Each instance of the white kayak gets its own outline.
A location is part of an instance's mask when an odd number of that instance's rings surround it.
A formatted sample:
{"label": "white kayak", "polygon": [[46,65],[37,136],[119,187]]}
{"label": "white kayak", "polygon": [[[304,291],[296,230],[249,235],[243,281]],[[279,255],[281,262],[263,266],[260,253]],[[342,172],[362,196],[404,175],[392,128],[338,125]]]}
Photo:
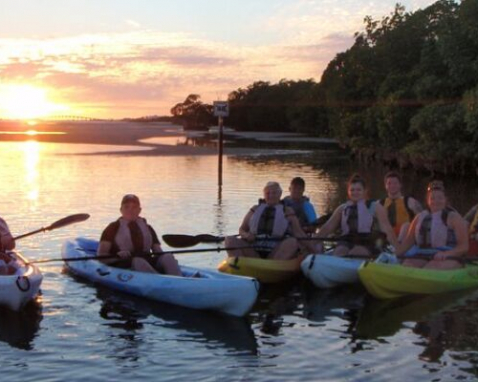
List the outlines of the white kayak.
{"label": "white kayak", "polygon": [[357,259],[335,256],[329,253],[323,254],[311,254],[306,257],[301,264],[302,271],[306,278],[310,279],[314,285],[320,288],[332,288],[341,285],[355,283],[359,282],[358,269],[365,260],[363,259]]}
{"label": "white kayak", "polygon": [[[259,289],[259,283],[256,279],[229,275],[210,270],[181,266],[181,270],[184,277],[140,272],[108,266],[92,258],[92,260],[66,261],[66,265],[72,273],[89,280],[120,291],[158,301],[164,302],[195,309],[213,310],[234,316],[244,316],[252,307],[256,300]],[[62,256],[65,260],[88,256],[95,256],[98,242],[94,240],[83,238],[65,241],[62,248]]]}
{"label": "white kayak", "polygon": [[35,298],[38,294],[43,277],[38,267],[32,264],[29,264],[20,253],[13,251],[9,251],[5,254],[10,257],[12,266],[16,268],[16,273],[9,275],[0,275],[0,305],[5,306],[15,311],[18,311],[31,300]]}
{"label": "white kayak", "polygon": [[[341,285],[359,283],[360,281],[358,270],[367,259],[362,258],[344,257],[332,255],[332,251],[329,251],[324,254],[311,254],[306,257],[301,264],[301,269],[306,278],[312,281],[314,285],[320,288],[333,288]],[[396,262],[395,256],[383,253],[373,262]]]}

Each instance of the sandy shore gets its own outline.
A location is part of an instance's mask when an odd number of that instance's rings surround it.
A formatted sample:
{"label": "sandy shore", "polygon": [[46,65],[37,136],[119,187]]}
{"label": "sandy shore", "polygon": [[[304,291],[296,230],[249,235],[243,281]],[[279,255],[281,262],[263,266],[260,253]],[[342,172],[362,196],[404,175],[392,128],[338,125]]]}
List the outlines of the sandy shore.
{"label": "sandy shore", "polygon": [[[34,125],[23,122],[9,121],[0,121],[0,141],[25,141],[33,139],[40,142],[95,144],[119,146],[139,146],[142,150],[134,151],[129,150],[123,152],[117,146],[110,154],[133,155],[163,155],[168,156],[217,155],[217,149],[212,143],[208,146],[199,146],[194,143],[194,139],[201,138],[206,132],[184,132],[181,126],[159,122],[143,123],[114,121],[40,122]],[[277,141],[310,140],[315,139],[297,134],[277,133],[267,133],[235,132],[233,136],[266,141]],[[284,150],[253,148],[235,148],[225,147],[224,155],[249,155],[294,154],[308,153],[308,150]],[[151,148],[145,151],[144,148]]]}

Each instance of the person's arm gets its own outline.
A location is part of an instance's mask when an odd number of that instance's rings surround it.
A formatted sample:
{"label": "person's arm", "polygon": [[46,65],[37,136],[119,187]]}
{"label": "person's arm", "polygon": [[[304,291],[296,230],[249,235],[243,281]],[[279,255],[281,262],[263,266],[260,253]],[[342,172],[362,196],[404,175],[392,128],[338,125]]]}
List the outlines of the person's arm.
{"label": "person's arm", "polygon": [[414,198],[410,197],[408,200],[408,207],[417,215],[424,210],[420,202]]}
{"label": "person's arm", "polygon": [[[112,264],[117,262],[118,258],[126,258],[131,257],[131,253],[128,251],[120,251],[115,254],[111,253],[112,246],[115,239],[116,231],[114,228],[113,224],[108,225],[101,235],[100,241],[97,250],[97,255],[102,263],[107,264]],[[117,257],[112,257],[113,255],[117,255]],[[109,258],[102,258],[103,257],[111,257]]]}
{"label": "person's arm", "polygon": [[255,206],[249,210],[249,211],[245,216],[239,229],[239,234],[241,238],[247,241],[252,242],[256,239],[254,234],[250,232],[249,222],[255,210]]}
{"label": "person's arm", "polygon": [[343,206],[339,206],[333,213],[332,215],[322,227],[319,231],[318,236],[320,238],[325,238],[336,230],[340,225]]}
{"label": "person's arm", "polygon": [[413,220],[408,229],[406,236],[399,245],[395,247],[395,252],[398,256],[402,255],[410,249],[415,243],[415,232],[418,220],[418,214]]}
{"label": "person's arm", "polygon": [[478,204],[474,206],[465,214],[464,219],[469,223],[467,224],[471,224],[478,209]]}
{"label": "person's arm", "polygon": [[163,252],[160,241],[157,235],[157,234],[153,228],[153,227],[148,224],[148,228],[150,231],[152,238],[152,252],[155,253],[161,253]]}
{"label": "person's arm", "polygon": [[448,222],[451,229],[452,228],[455,234],[457,241],[457,245],[453,248],[449,250],[445,251],[441,251],[436,253],[433,258],[435,260],[445,260],[449,257],[458,257],[463,255],[468,252],[469,244],[467,232],[467,226],[465,221],[458,213],[452,212],[448,218]]}
{"label": "person's arm", "polygon": [[0,219],[0,228],[1,246],[0,248],[4,250],[13,250],[15,247],[15,241],[12,236],[8,226],[5,220],[1,218]]}
{"label": "person's arm", "polygon": [[376,202],[375,211],[376,216],[380,227],[381,231],[385,233],[388,241],[393,247],[397,248],[398,244],[398,240],[388,219],[387,213],[385,208],[380,203]]}
{"label": "person's arm", "polygon": [[[293,209],[289,207],[286,207],[285,212],[286,217],[290,224],[292,231],[293,236],[297,239],[308,238],[308,237],[300,225],[300,223]],[[315,252],[316,249],[314,244],[310,241],[304,240],[303,243],[306,248],[311,252]]]}

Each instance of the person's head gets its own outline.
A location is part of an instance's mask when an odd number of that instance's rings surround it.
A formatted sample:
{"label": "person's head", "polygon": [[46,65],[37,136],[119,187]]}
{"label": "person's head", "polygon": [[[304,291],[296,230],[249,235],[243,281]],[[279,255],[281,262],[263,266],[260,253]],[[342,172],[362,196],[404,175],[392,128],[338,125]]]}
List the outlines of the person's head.
{"label": "person's head", "polygon": [[447,206],[447,199],[443,182],[444,181],[437,181],[433,181],[429,183],[427,190],[427,204],[431,212],[435,212],[439,211],[443,209]]}
{"label": "person's head", "polygon": [[303,178],[299,177],[296,177],[292,179],[292,180],[289,187],[290,197],[293,199],[299,199],[302,197],[305,190],[305,182]]}
{"label": "person's head", "polygon": [[390,171],[385,175],[384,180],[385,189],[386,189],[388,196],[393,197],[399,197],[401,194],[402,180],[400,174],[394,171]]}
{"label": "person's head", "polygon": [[139,198],[133,194],[125,194],[122,199],[120,210],[122,217],[126,220],[131,221],[136,220],[141,212],[141,207]]}
{"label": "person's head", "polygon": [[348,196],[351,201],[357,202],[360,200],[365,198],[366,194],[366,185],[365,181],[362,177],[362,176],[358,174],[353,174],[350,178],[347,184],[347,190]]}
{"label": "person's head", "polygon": [[279,183],[271,181],[266,184],[263,190],[263,195],[266,203],[270,205],[274,205],[280,202],[281,197],[282,193],[282,190],[279,184]]}

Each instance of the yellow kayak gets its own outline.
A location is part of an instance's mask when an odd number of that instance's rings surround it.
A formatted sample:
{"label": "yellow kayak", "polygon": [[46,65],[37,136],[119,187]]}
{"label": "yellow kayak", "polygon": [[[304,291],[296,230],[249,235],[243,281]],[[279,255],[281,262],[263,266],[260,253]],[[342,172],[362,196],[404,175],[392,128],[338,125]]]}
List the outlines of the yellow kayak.
{"label": "yellow kayak", "polygon": [[229,257],[219,264],[218,270],[225,273],[236,275],[253,277],[263,283],[278,283],[292,278],[300,273],[300,265],[305,256],[301,256],[290,260],[284,260],[266,259],[246,257]]}

